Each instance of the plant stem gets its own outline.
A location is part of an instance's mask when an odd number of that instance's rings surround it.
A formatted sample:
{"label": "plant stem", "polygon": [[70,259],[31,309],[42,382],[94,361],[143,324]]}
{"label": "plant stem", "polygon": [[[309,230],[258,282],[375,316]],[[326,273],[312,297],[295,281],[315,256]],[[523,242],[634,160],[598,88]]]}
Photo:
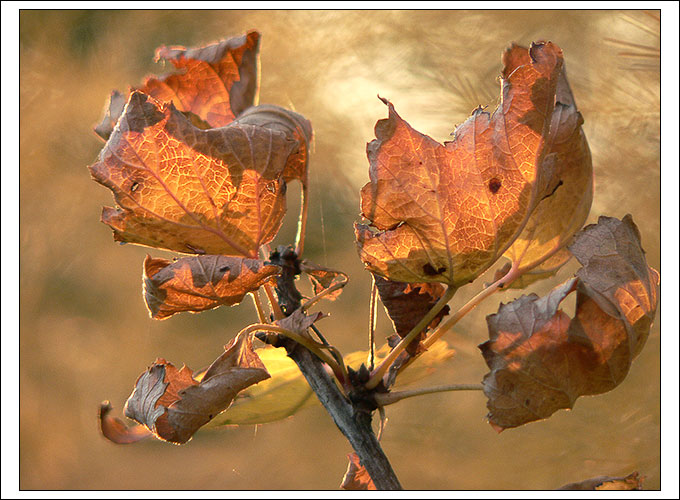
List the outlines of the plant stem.
{"label": "plant stem", "polygon": [[308,208],[307,177],[306,175],[304,181],[302,182],[301,197],[301,209],[298,222],[298,227],[295,242],[295,254],[298,256],[302,255],[304,248],[304,242],[306,227]]}
{"label": "plant stem", "polygon": [[[340,364],[332,357],[322,350],[325,346],[303,336],[299,334],[276,325],[264,324],[255,324],[247,327],[240,331],[238,335],[259,331],[266,331],[280,334],[304,346],[324,362],[329,365],[340,382],[344,383],[348,378],[345,366]],[[331,345],[326,348],[335,349]]]}
{"label": "plant stem", "polygon": [[273,316],[274,315],[275,320],[279,320],[285,318],[285,316],[277,300],[270,284],[266,282],[263,287],[267,296]]}
{"label": "plant stem", "polygon": [[431,346],[445,333],[451,328],[467,314],[488,297],[501,289],[504,285],[513,281],[518,278],[521,273],[519,269],[513,264],[511,268],[505,275],[473,297],[446,321],[442,324],[430,335],[422,343],[423,347],[427,349]]}
{"label": "plant stem", "polygon": [[368,366],[371,371],[374,369],[375,359],[375,332],[377,316],[377,287],[375,283],[375,277],[372,281],[369,310],[369,353]]}
{"label": "plant stem", "polygon": [[391,365],[406,348],[413,339],[427,327],[441,310],[455,294],[456,288],[449,286],[444,294],[438,301],[413,329],[392,349],[388,355],[372,373],[368,381],[365,386],[368,390],[376,387]]}
{"label": "plant stem", "polygon": [[309,299],[301,305],[301,310],[305,311],[325,296],[345,286],[348,282],[348,277],[341,275],[342,281],[338,282],[327,288],[322,291],[313,297]]}
{"label": "plant stem", "polygon": [[321,402],[337,426],[353,447],[378,490],[402,490],[400,483],[371,428],[371,414],[356,411],[326,371],[319,359],[306,349],[297,347],[294,341],[286,339],[284,345],[288,351],[289,355],[296,363]]}
{"label": "plant stem", "polygon": [[255,291],[250,294],[252,298],[257,311],[258,317],[260,323],[267,323],[267,318],[262,305],[259,294],[259,291]]}
{"label": "plant stem", "polygon": [[377,393],[374,395],[377,405],[384,406],[395,403],[403,399],[428,394],[441,392],[456,391],[479,390],[483,390],[482,384],[454,384],[450,385],[437,386],[433,387],[386,393]]}

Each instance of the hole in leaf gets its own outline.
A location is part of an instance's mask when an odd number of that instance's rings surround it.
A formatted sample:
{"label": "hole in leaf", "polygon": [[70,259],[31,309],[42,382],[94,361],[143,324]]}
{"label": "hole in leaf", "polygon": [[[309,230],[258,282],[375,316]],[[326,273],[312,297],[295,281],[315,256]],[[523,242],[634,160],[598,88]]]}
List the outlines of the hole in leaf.
{"label": "hole in leaf", "polygon": [[130,189],[132,193],[137,191],[139,187],[139,183],[135,182],[134,181]]}

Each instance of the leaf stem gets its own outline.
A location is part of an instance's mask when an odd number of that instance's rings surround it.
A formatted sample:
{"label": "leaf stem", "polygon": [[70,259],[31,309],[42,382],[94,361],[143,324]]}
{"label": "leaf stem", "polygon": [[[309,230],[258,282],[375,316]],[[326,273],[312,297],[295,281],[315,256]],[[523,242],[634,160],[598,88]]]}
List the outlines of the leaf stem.
{"label": "leaf stem", "polygon": [[255,291],[250,293],[254,303],[256,309],[260,323],[268,323],[266,315],[263,308],[259,294],[259,291]]}
{"label": "leaf stem", "polygon": [[285,316],[277,300],[270,284],[266,282],[263,287],[267,296],[270,306],[273,315],[276,320],[279,320],[285,318]]}
{"label": "leaf stem", "polygon": [[422,344],[426,349],[433,345],[438,339],[466,315],[484,300],[501,289],[504,285],[513,281],[519,277],[521,273],[518,267],[514,263],[509,271],[502,277],[480,292],[471,299],[443,323],[438,326],[435,331],[424,340]]}
{"label": "leaf stem", "polygon": [[374,369],[375,361],[375,333],[377,314],[377,287],[375,283],[375,279],[373,276],[372,285],[370,298],[369,313],[369,353],[368,366],[371,371]]}
{"label": "leaf stem", "polygon": [[377,393],[374,395],[376,402],[380,407],[395,403],[403,399],[428,394],[453,391],[470,391],[483,390],[483,384],[452,384],[448,385],[436,386],[432,387],[386,393]]}
{"label": "leaf stem", "polygon": [[441,310],[455,294],[456,288],[448,285],[445,293],[412,330],[392,349],[388,355],[372,373],[368,381],[365,386],[368,390],[376,387],[391,365],[406,348],[413,339],[427,327]]}
{"label": "leaf stem", "polygon": [[343,384],[348,380],[347,371],[343,364],[337,362],[333,357],[322,350],[325,348],[332,350],[337,353],[337,349],[331,346],[325,346],[299,334],[276,325],[266,324],[255,324],[247,327],[240,331],[238,335],[261,331],[271,332],[280,334],[300,344],[309,350],[330,367],[338,380]]}
{"label": "leaf stem", "polygon": [[304,248],[304,241],[306,228],[308,209],[308,196],[307,179],[300,183],[302,184],[301,195],[301,208],[298,223],[298,227],[295,242],[295,252],[298,257],[302,255]]}
{"label": "leaf stem", "polygon": [[342,281],[338,282],[327,288],[322,291],[313,297],[304,302],[300,307],[303,311],[307,311],[310,307],[319,301],[325,296],[345,286],[348,282],[347,276],[340,274]]}

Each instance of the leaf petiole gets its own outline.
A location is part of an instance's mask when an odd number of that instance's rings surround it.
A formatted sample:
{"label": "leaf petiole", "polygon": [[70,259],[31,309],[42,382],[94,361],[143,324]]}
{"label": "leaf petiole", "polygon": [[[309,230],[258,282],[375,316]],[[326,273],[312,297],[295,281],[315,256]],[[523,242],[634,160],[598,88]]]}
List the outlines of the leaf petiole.
{"label": "leaf petiole", "polygon": [[480,292],[471,299],[457,311],[445,322],[437,327],[435,331],[424,340],[422,344],[426,349],[433,345],[442,335],[452,328],[455,324],[484,300],[498,291],[505,285],[517,279],[524,271],[513,265],[505,275],[489,286]]}
{"label": "leaf petiole", "polygon": [[315,355],[330,367],[338,380],[343,384],[348,380],[348,375],[345,366],[322,349],[329,349],[338,357],[339,353],[335,347],[331,346],[325,346],[309,338],[307,338],[299,334],[276,325],[266,324],[255,324],[247,327],[240,331],[238,335],[246,334],[261,331],[276,333],[280,334],[302,345]]}
{"label": "leaf petiole", "polygon": [[368,381],[365,386],[368,390],[376,387],[391,365],[417,335],[421,333],[432,321],[453,296],[457,288],[448,285],[445,293],[415,327],[392,349],[388,355],[372,373]]}
{"label": "leaf petiole", "polygon": [[376,393],[374,396],[377,404],[381,407],[398,402],[403,399],[422,395],[442,392],[459,391],[468,391],[483,390],[483,384],[453,384],[451,385],[445,385],[411,390],[383,393]]}

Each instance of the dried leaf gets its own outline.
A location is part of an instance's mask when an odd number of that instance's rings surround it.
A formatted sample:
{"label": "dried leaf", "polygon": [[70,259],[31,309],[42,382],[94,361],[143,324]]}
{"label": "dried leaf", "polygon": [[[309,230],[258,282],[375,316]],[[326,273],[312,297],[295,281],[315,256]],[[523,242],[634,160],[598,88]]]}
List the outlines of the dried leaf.
{"label": "dried leaf", "polygon": [[273,276],[279,272],[279,266],[267,265],[261,260],[212,255],[184,257],[174,262],[164,259],[147,256],[144,263],[144,296],[146,304],[152,318],[161,320],[181,311],[198,312],[224,305],[234,305],[242,301],[246,294],[256,290]]}
{"label": "dried leaf", "polygon": [[[445,293],[445,287],[438,283],[408,283],[392,281],[374,274],[375,283],[381,300],[394,326],[396,333],[402,338],[406,336],[430,310]],[[416,355],[420,342],[425,336],[426,329],[407,346],[408,354]],[[444,316],[448,314],[450,308],[447,304],[430,323],[429,328],[435,328]]]}
{"label": "dried leaf", "polygon": [[123,421],[116,417],[111,416],[112,407],[108,401],[104,401],[100,406],[99,414],[100,428],[103,435],[109,440],[117,444],[130,444],[138,442],[152,436],[152,433],[145,427],[138,425],[128,427]]}
{"label": "dried leaf", "polygon": [[618,477],[600,476],[595,478],[591,478],[583,481],[568,484],[556,489],[559,490],[586,491],[599,490],[643,490],[642,484],[645,478],[636,471],[624,477]]}
{"label": "dried leaf", "polygon": [[[538,280],[554,275],[561,265],[569,260],[570,254],[564,250],[536,267],[545,256],[565,246],[585,222],[591,207],[593,192],[592,161],[587,141],[582,128],[583,118],[577,110],[566,76],[566,71],[563,65],[557,82],[555,107],[552,113],[549,136],[546,141],[550,150],[543,161],[552,164],[547,168],[554,169],[559,180],[555,190],[540,201],[520,235],[504,254],[510,261],[521,264],[521,268],[533,269],[532,273],[513,283],[511,288],[520,288]],[[527,48],[514,45],[504,52],[503,60],[504,64],[503,77],[506,78],[519,67],[531,63]]]}
{"label": "dried leaf", "polygon": [[342,481],[341,488],[345,490],[377,490],[370,476],[366,470],[361,464],[358,456],[355,452],[347,455],[349,460],[348,468]]}
{"label": "dried leaf", "polygon": [[[639,232],[628,215],[623,221],[601,217],[599,224],[588,226],[576,236],[572,249],[584,266],[575,277],[554,289],[544,299],[532,294],[500,306],[498,312],[487,317],[490,339],[479,346],[490,370],[483,380],[484,391],[488,398],[489,421],[498,431],[548,417],[560,408],[572,408],[578,396],[599,394],[611,390],[623,381],[647,337],[656,309],[658,290],[658,273],[647,266],[640,244]],[[573,290],[578,290],[575,318],[569,318],[558,306]]]}
{"label": "dried leaf", "polygon": [[162,104],[140,92],[133,92],[117,127],[90,170],[95,180],[112,190],[119,209],[104,207],[102,221],[113,228],[115,240],[188,253],[256,256],[258,247],[272,240],[280,227],[285,210],[285,182],[283,173],[291,153],[299,149],[298,143],[282,132],[258,126],[237,123],[218,129],[200,130],[194,126],[171,104]]}
{"label": "dried leaf", "polygon": [[[246,109],[256,103],[258,91],[259,42],[260,34],[254,31],[243,35],[199,48],[189,49],[182,47],[160,47],[156,52],[156,61],[169,61],[177,68],[178,72],[164,77],[148,77],[143,85],[138,89],[158,100],[172,102],[179,111],[192,113],[212,128],[225,126]],[[105,117],[95,130],[103,139],[107,140],[120,116],[127,97],[116,91],[115,101],[113,95]]]}
{"label": "dried leaf", "polygon": [[160,439],[179,444],[187,442],[198,429],[227,408],[240,391],[269,377],[266,369],[252,348],[252,341],[250,335],[239,335],[226,346],[223,354],[213,362],[199,382],[192,377],[192,371],[184,365],[179,371],[171,364],[160,358],[145,372],[137,380],[135,389],[126,403],[125,415],[145,426]]}
{"label": "dried leaf", "polygon": [[312,285],[315,296],[332,287],[338,285],[337,289],[325,295],[324,298],[331,300],[335,300],[342,292],[344,286],[348,282],[348,278],[345,273],[319,266],[307,260],[300,262],[300,268],[308,277]]}
{"label": "dried leaf", "polygon": [[272,422],[289,417],[301,410],[319,403],[317,398],[296,364],[287,355],[286,350],[282,348],[267,347],[254,350],[265,366],[271,377],[255,385],[249,387],[239,393],[227,412],[223,412],[210,423],[210,427],[230,425],[252,425]]}
{"label": "dried leaf", "polygon": [[307,168],[309,153],[309,146],[313,134],[310,122],[299,114],[274,105],[259,105],[246,110],[236,118],[236,123],[246,125],[253,125],[284,133],[292,141],[296,141],[299,147],[289,155],[283,174],[285,182],[289,182],[293,180],[299,180],[303,186],[307,185],[308,172]]}
{"label": "dried leaf", "polygon": [[604,311],[623,319],[630,332],[631,352],[631,359],[638,355],[645,343],[656,312],[659,288],[659,273],[647,265],[644,251],[641,246],[640,234],[630,215],[626,215],[621,221],[615,218],[600,216],[597,224],[587,225],[568,248],[584,267],[575,274],[584,282],[588,293]]}
{"label": "dried leaf", "polygon": [[411,128],[397,113],[388,101],[389,118],[376,123],[376,138],[367,147],[371,180],[362,190],[362,214],[378,232],[374,233],[367,225],[355,225],[361,259],[371,271],[396,281],[411,282],[441,282],[457,287],[474,279],[504,253],[521,230],[538,202],[554,189],[558,181],[552,163],[544,161],[557,84],[562,64],[562,51],[555,45],[549,42],[534,44],[529,48],[531,63],[520,66],[502,81],[501,103],[492,116],[478,108],[470,118],[456,129],[454,140],[443,145]]}

